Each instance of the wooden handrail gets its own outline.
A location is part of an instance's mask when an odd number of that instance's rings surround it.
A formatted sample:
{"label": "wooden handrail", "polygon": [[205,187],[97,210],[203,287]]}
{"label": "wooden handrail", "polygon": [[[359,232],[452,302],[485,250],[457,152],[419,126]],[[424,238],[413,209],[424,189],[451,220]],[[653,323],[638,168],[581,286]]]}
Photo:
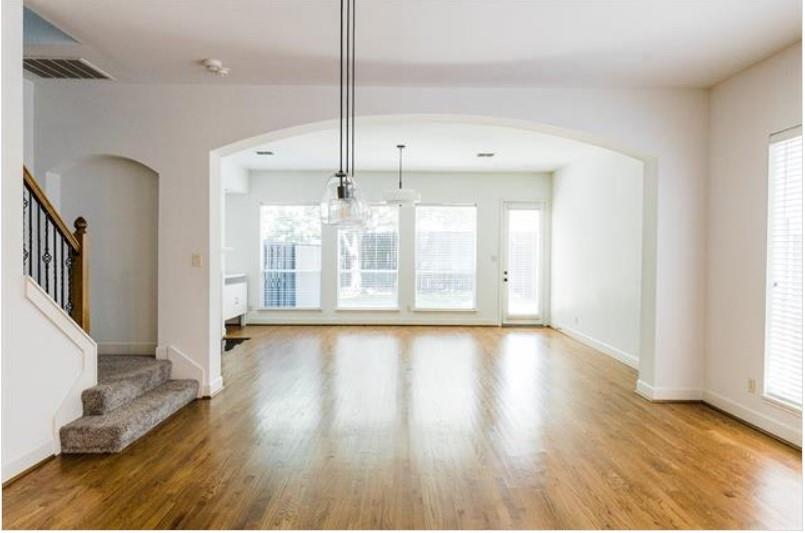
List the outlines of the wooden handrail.
{"label": "wooden handrail", "polygon": [[57,211],[51,203],[42,189],[36,180],[30,173],[26,167],[23,167],[23,173],[24,181],[29,187],[33,194],[51,218],[59,231],[71,246],[75,252],[79,252],[81,247],[79,242]]}

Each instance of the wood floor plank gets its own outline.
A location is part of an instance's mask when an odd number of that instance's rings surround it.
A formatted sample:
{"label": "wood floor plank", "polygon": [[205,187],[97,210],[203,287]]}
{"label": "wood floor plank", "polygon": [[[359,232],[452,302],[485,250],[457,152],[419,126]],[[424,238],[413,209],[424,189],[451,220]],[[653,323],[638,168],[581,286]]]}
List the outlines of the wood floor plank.
{"label": "wood floor plank", "polygon": [[386,529],[721,528],[802,529],[802,453],[702,404],[653,404],[634,394],[635,371],[552,330],[542,328],[335,326],[250,326],[237,332],[253,339],[224,355],[223,370],[226,388],[212,400],[194,402],[120,454],[105,456],[60,456],[25,475],[3,490],[3,526],[7,528],[83,528]]}

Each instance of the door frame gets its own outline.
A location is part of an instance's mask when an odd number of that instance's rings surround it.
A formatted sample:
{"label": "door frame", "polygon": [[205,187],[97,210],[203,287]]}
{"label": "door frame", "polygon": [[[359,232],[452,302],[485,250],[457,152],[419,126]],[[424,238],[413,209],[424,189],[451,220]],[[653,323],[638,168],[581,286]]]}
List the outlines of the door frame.
{"label": "door frame", "polygon": [[[550,323],[549,315],[550,291],[550,206],[549,202],[544,200],[532,201],[521,201],[502,200],[500,204],[499,257],[498,285],[499,289],[499,321],[502,326],[524,325],[543,326]],[[539,289],[540,299],[540,315],[511,318],[507,315],[508,295],[507,284],[503,280],[508,261],[508,213],[509,209],[537,209],[541,211],[540,260],[540,285]]]}

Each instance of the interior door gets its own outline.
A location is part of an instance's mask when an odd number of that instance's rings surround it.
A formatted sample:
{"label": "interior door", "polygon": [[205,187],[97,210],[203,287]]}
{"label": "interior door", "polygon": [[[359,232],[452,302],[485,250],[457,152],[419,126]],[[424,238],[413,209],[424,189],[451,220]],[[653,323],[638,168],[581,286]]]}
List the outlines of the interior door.
{"label": "interior door", "polygon": [[544,273],[544,210],[541,204],[512,203],[504,203],[502,227],[502,241],[503,245],[502,256],[501,283],[502,323],[507,324],[543,324],[544,289],[543,285]]}

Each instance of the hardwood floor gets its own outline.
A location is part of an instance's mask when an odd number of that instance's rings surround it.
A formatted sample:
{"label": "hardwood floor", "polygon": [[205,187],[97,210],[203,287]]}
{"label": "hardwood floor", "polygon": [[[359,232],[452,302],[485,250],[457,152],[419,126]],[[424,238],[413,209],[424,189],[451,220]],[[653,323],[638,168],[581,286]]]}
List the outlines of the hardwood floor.
{"label": "hardwood floor", "polygon": [[636,375],[631,369],[552,330],[531,328],[254,326],[241,331],[254,339],[224,355],[225,390],[210,401],[197,401],[120,454],[108,456],[58,456],[3,490],[3,526],[7,528],[445,528],[721,528],[802,529],[801,453],[701,404],[652,404],[633,393]]}

